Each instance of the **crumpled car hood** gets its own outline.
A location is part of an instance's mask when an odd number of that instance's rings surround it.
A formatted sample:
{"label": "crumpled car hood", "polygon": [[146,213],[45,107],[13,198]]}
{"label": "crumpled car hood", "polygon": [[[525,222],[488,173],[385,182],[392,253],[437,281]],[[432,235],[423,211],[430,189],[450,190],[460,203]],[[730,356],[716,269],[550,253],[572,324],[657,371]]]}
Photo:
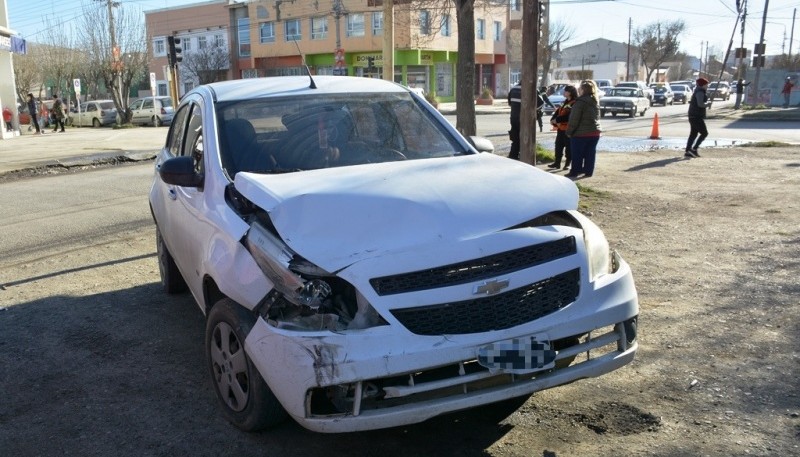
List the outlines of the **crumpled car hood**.
{"label": "crumpled car hood", "polygon": [[489,154],[477,154],[468,156],[362,165],[271,175],[240,172],[235,176],[235,187],[242,195],[267,212],[280,235],[291,249],[327,271],[334,272],[363,259],[431,244],[469,239],[506,229],[552,211],[578,208],[578,190],[571,181],[517,161]]}

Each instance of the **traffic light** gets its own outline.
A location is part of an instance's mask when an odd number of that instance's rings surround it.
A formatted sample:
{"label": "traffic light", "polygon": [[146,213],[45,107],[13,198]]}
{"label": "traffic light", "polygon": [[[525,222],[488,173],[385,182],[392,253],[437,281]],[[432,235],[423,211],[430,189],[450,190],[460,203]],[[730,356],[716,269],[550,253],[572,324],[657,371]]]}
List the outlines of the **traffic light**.
{"label": "traffic light", "polygon": [[540,40],[543,37],[544,33],[546,14],[546,0],[538,0],[538,32]]}
{"label": "traffic light", "polygon": [[174,65],[182,61],[182,48],[180,47],[181,39],[173,36],[168,36],[169,53],[168,57],[170,65]]}

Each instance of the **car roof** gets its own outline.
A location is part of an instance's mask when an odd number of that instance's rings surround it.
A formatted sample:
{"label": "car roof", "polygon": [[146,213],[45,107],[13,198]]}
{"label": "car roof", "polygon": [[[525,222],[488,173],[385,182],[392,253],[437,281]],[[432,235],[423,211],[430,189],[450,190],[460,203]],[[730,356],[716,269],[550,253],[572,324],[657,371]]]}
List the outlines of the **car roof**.
{"label": "car roof", "polygon": [[293,95],[332,94],[375,92],[385,93],[389,92],[402,93],[410,90],[396,83],[379,79],[354,77],[317,75],[312,77],[317,89],[310,88],[311,79],[307,76],[267,77],[225,81],[208,84],[206,87],[213,91],[217,101],[227,101]]}

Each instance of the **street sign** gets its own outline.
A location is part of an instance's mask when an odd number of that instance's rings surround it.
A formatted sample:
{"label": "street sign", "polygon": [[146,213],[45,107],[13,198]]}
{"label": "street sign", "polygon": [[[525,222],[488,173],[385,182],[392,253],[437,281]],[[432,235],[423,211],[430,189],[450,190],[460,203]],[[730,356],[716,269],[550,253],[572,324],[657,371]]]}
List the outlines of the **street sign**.
{"label": "street sign", "polygon": [[76,95],[80,95],[81,91],[81,84],[80,79],[73,79],[74,88]]}

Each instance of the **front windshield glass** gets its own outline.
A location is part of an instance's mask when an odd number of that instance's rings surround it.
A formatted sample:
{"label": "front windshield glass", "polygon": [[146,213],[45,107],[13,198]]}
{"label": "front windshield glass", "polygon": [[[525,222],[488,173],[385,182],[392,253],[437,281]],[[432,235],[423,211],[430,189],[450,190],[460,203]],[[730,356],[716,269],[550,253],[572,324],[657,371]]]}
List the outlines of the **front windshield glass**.
{"label": "front windshield glass", "polygon": [[217,114],[219,141],[223,164],[231,178],[239,171],[270,173],[282,173],[334,167],[402,160],[411,160],[452,156],[467,153],[435,118],[407,93],[327,94],[323,96],[300,96],[265,98],[217,103]]}

